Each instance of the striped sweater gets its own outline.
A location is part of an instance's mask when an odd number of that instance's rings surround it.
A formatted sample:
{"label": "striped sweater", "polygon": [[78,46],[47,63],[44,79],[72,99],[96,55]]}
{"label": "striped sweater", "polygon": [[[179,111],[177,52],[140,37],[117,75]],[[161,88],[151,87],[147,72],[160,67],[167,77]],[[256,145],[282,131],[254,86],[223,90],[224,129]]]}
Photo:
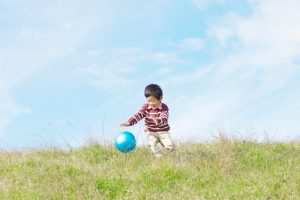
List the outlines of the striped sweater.
{"label": "striped sweater", "polygon": [[144,118],[145,118],[145,131],[147,132],[170,131],[170,127],[168,123],[168,117],[169,115],[168,110],[169,110],[166,104],[162,103],[156,108],[155,109],[151,108],[147,103],[142,106],[140,110],[129,119],[128,122],[131,125],[133,125]]}

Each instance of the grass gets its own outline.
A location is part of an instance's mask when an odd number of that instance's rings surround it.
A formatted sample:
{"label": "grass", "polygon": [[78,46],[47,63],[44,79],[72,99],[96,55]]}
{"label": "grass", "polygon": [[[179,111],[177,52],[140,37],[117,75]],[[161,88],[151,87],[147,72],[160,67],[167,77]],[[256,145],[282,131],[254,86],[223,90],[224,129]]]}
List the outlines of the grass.
{"label": "grass", "polygon": [[30,152],[0,152],[0,199],[97,199],[267,199],[300,199],[300,143],[258,143],[247,141],[234,141],[224,138],[216,142],[201,144],[186,143],[178,145],[176,158],[169,155],[156,159],[151,156],[147,148],[138,148],[130,154],[121,154],[110,146],[93,145],[67,151],[56,149],[42,149]]}

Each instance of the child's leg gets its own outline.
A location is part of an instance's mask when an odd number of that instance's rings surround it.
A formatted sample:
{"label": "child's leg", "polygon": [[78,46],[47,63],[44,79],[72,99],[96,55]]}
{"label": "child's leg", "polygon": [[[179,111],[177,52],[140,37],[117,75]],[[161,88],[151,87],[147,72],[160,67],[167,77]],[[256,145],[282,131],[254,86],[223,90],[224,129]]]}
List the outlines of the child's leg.
{"label": "child's leg", "polygon": [[147,135],[147,142],[150,148],[150,149],[155,157],[161,157],[162,155],[161,147],[160,149],[158,145],[159,142],[157,137],[155,133],[148,132]]}
{"label": "child's leg", "polygon": [[158,135],[158,139],[159,141],[168,151],[175,152],[175,146],[170,136],[169,132],[165,131],[163,132],[159,132]]}

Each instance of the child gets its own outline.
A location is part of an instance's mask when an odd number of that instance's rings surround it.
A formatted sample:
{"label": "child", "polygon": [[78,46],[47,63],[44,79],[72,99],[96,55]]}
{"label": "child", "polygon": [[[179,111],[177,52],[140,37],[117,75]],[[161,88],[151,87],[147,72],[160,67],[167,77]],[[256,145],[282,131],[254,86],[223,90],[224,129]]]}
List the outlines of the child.
{"label": "child", "polygon": [[146,96],[147,101],[136,114],[131,117],[127,122],[119,124],[123,127],[131,126],[135,124],[139,121],[145,118],[145,131],[147,135],[147,142],[154,156],[159,158],[163,155],[162,150],[158,145],[159,143],[169,151],[174,152],[175,148],[174,144],[171,139],[169,133],[170,127],[168,123],[168,109],[167,105],[161,102],[163,98],[163,94],[162,90],[159,85],[153,84],[149,84],[151,85],[146,86],[144,92],[145,98]]}

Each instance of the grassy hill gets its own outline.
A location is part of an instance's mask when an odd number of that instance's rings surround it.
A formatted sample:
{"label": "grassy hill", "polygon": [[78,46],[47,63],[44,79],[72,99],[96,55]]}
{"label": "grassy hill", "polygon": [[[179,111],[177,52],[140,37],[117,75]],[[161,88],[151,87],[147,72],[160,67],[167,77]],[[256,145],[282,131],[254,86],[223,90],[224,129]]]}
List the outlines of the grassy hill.
{"label": "grassy hill", "polygon": [[214,143],[198,144],[187,143],[178,145],[177,156],[167,155],[160,159],[152,158],[147,148],[137,148],[134,152],[127,154],[121,154],[112,147],[106,147],[98,145],[93,145],[67,151],[56,149],[40,150],[29,152],[0,152],[0,199],[111,199],[271,199],[300,199],[300,143],[294,143],[285,144],[279,143],[270,143],[262,144],[246,141],[233,141],[226,139],[222,139]]}

